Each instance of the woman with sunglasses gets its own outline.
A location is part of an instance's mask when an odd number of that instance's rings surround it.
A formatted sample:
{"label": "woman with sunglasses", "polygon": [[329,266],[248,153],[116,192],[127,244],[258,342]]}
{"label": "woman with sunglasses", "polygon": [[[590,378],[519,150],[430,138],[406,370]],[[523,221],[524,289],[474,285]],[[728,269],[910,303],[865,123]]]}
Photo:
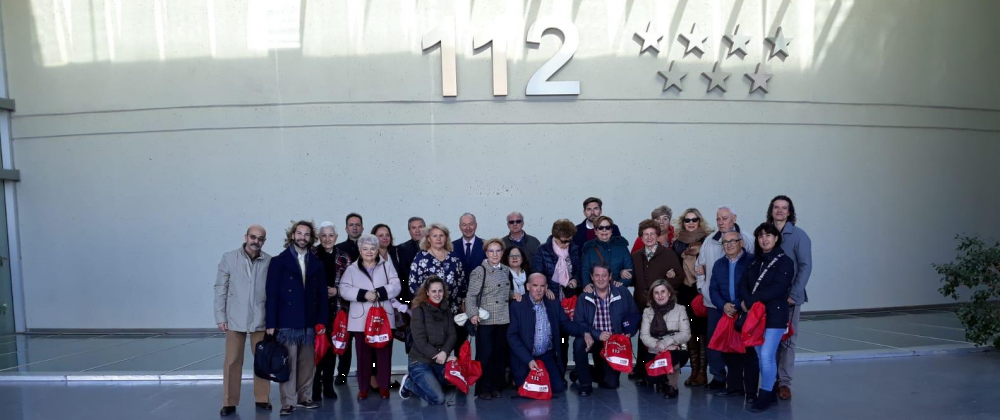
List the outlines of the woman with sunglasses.
{"label": "woman with sunglasses", "polygon": [[623,236],[613,236],[614,223],[610,217],[602,215],[594,222],[596,238],[586,242],[581,250],[583,292],[592,293],[593,289],[591,282],[591,268],[598,263],[604,263],[610,267],[611,278],[615,286],[622,286],[631,287],[633,276],[633,264],[627,241]]}
{"label": "woman with sunglasses", "polygon": [[681,260],[683,266],[684,282],[676,287],[678,303],[687,307],[688,314],[691,319],[691,338],[688,344],[690,351],[692,372],[690,377],[683,383],[687,386],[700,386],[707,384],[707,346],[708,340],[707,333],[708,325],[706,317],[696,317],[691,308],[691,304],[695,298],[703,298],[699,293],[696,282],[695,264],[705,239],[715,230],[706,225],[700,211],[695,208],[688,208],[682,214],[678,221],[679,231],[672,247]]}

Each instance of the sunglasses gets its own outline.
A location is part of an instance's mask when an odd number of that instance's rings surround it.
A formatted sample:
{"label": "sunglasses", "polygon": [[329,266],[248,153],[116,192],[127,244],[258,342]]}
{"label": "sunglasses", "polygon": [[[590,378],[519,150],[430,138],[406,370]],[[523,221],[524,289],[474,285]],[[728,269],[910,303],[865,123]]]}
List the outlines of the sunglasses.
{"label": "sunglasses", "polygon": [[251,234],[250,233],[249,238],[252,240],[258,240],[265,241],[266,239],[266,237],[262,235],[263,236],[258,236]]}
{"label": "sunglasses", "polygon": [[696,218],[686,218],[682,219],[684,223],[695,223],[700,222],[700,218]]}
{"label": "sunglasses", "polygon": [[518,224],[522,224],[524,220],[518,219],[515,220],[509,220],[508,223],[510,225]]}
{"label": "sunglasses", "polygon": [[560,242],[566,244],[566,243],[570,243],[572,240],[572,238],[555,238]]}
{"label": "sunglasses", "polygon": [[608,231],[613,229],[612,226],[604,225],[603,226],[599,226],[595,228],[598,230],[603,231]]}

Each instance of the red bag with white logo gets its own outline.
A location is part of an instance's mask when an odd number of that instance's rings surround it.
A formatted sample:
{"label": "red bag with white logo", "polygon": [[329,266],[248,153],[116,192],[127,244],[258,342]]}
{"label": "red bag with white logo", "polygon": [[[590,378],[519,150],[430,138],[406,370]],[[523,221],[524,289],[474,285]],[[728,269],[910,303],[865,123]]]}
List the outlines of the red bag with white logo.
{"label": "red bag with white logo", "polygon": [[518,395],[522,397],[541,400],[550,400],[552,397],[551,379],[542,361],[536,359],[537,369],[529,370],[528,374],[524,383],[518,389]]}
{"label": "red bag with white logo", "polygon": [[791,320],[789,320],[789,322],[786,328],[785,332],[782,337],[781,341],[789,340],[788,339],[795,335],[795,330],[791,322]]}
{"label": "red bag with white logo", "polygon": [[746,316],[741,332],[742,343],[746,347],[753,347],[764,344],[764,335],[766,327],[766,311],[762,302],[754,302]]}
{"label": "red bag with white logo", "polygon": [[695,317],[707,317],[707,308],[704,303],[704,299],[703,295],[699,294],[691,301],[691,308],[693,313]]}
{"label": "red bag with white logo", "polygon": [[338,312],[333,323],[331,334],[333,353],[337,355],[342,355],[346,352],[349,335],[347,321],[347,313],[344,311],[338,311]]}
{"label": "red bag with white logo", "polygon": [[719,351],[725,353],[734,353],[745,354],[745,349],[740,332],[735,331],[734,326],[735,321],[734,317],[723,315],[720,319],[712,336],[708,345],[708,349]]}
{"label": "red bag with white logo", "polygon": [[317,324],[315,327],[316,334],[314,342],[314,359],[315,365],[318,365],[322,359],[327,353],[331,346],[329,337],[324,330],[322,334],[318,333],[326,328],[323,324]]}
{"label": "red bag with white logo", "polygon": [[647,376],[659,376],[673,373],[674,369],[672,363],[670,351],[664,351],[657,354],[654,359],[646,363]]}
{"label": "red bag with white logo", "polygon": [[374,348],[384,348],[391,342],[392,338],[391,325],[386,310],[380,306],[374,306],[369,310],[365,327],[365,340],[368,345]]}
{"label": "red bag with white logo", "polygon": [[604,344],[601,354],[608,363],[611,368],[617,371],[625,373],[631,373],[634,367],[634,360],[632,357],[631,339],[626,334],[612,334],[608,340]]}
{"label": "red bag with white logo", "polygon": [[458,360],[452,360],[447,362],[446,362],[444,370],[444,378],[450,383],[463,393],[468,394],[469,386],[463,373],[462,368]]}
{"label": "red bag with white logo", "polygon": [[562,298],[561,303],[562,308],[567,316],[572,321],[574,317],[576,304],[577,304],[577,295],[570,298]]}
{"label": "red bag with white logo", "polygon": [[467,394],[470,387],[472,387],[482,375],[481,362],[472,360],[470,343],[466,340],[460,349],[458,359],[445,363],[444,375],[445,379],[461,391]]}

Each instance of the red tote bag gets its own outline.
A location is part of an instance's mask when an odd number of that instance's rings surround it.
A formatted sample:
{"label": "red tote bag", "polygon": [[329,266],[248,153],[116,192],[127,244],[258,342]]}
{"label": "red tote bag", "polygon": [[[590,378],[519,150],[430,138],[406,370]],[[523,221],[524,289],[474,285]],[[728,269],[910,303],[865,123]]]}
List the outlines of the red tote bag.
{"label": "red tote bag", "polygon": [[572,321],[574,317],[575,313],[575,309],[577,302],[577,296],[574,296],[570,298],[563,298],[561,301],[561,306],[568,318]]}
{"label": "red tote bag", "polygon": [[786,328],[786,330],[781,339],[781,341],[783,341],[787,340],[793,336],[795,335],[795,330],[793,325],[792,324],[791,320],[789,320],[789,322]]}
{"label": "red tote bag", "polygon": [[458,359],[446,363],[444,371],[444,375],[445,379],[463,393],[467,394],[469,389],[473,386],[482,375],[481,362],[472,359],[470,343],[466,340],[460,349]]}
{"label": "red tote bag", "polygon": [[525,381],[518,390],[518,395],[522,397],[541,400],[550,400],[552,396],[551,380],[543,362],[536,359],[535,361],[538,367],[529,371]]}
{"label": "red tote bag", "polygon": [[386,310],[380,306],[374,306],[369,310],[366,322],[365,331],[365,336],[366,344],[374,348],[384,348],[392,341],[392,335],[390,323]]}
{"label": "red tote bag", "polygon": [[347,313],[344,311],[338,311],[333,324],[333,328],[331,332],[332,345],[334,354],[338,355],[342,355],[346,352],[349,335],[347,321]]}
{"label": "red tote bag", "polygon": [[610,338],[606,341],[602,350],[601,354],[608,363],[614,370],[625,373],[631,373],[634,367],[634,360],[632,356],[631,340],[627,335],[621,334],[612,334]]}
{"label": "red tote bag", "polygon": [[326,327],[322,324],[317,324],[315,327],[316,334],[314,342],[315,357],[314,358],[315,365],[318,365],[329,350],[331,346],[329,337],[325,331],[322,334],[318,333]]}
{"label": "red tote bag", "polygon": [[764,334],[766,327],[766,313],[764,305],[760,302],[755,302],[751,307],[746,317],[741,333],[741,337],[744,347],[752,347],[764,344]]}
{"label": "red tote bag", "polygon": [[674,369],[672,363],[670,351],[664,351],[657,354],[654,359],[646,363],[647,376],[659,376],[673,373]]}
{"label": "red tote bag", "polygon": [[694,316],[699,317],[707,317],[707,308],[704,303],[703,295],[699,294],[691,301],[691,308]]}
{"label": "red tote bag", "polygon": [[445,364],[444,375],[445,379],[463,393],[467,395],[470,386],[466,380],[464,373],[462,371],[462,367],[458,360],[451,360]]}
{"label": "red tote bag", "polygon": [[742,339],[739,332],[735,331],[734,326],[735,318],[728,316],[722,316],[716,327],[715,331],[708,345],[709,349],[727,353],[745,353],[745,346],[743,346]]}

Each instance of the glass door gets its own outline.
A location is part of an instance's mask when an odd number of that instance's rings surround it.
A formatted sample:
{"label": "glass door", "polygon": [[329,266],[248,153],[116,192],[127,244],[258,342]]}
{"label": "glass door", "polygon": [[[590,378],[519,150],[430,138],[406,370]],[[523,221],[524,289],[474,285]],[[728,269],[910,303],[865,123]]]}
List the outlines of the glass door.
{"label": "glass door", "polygon": [[0,189],[0,335],[11,334],[15,331],[13,303],[12,282],[9,255],[9,251],[5,196],[1,187]]}

